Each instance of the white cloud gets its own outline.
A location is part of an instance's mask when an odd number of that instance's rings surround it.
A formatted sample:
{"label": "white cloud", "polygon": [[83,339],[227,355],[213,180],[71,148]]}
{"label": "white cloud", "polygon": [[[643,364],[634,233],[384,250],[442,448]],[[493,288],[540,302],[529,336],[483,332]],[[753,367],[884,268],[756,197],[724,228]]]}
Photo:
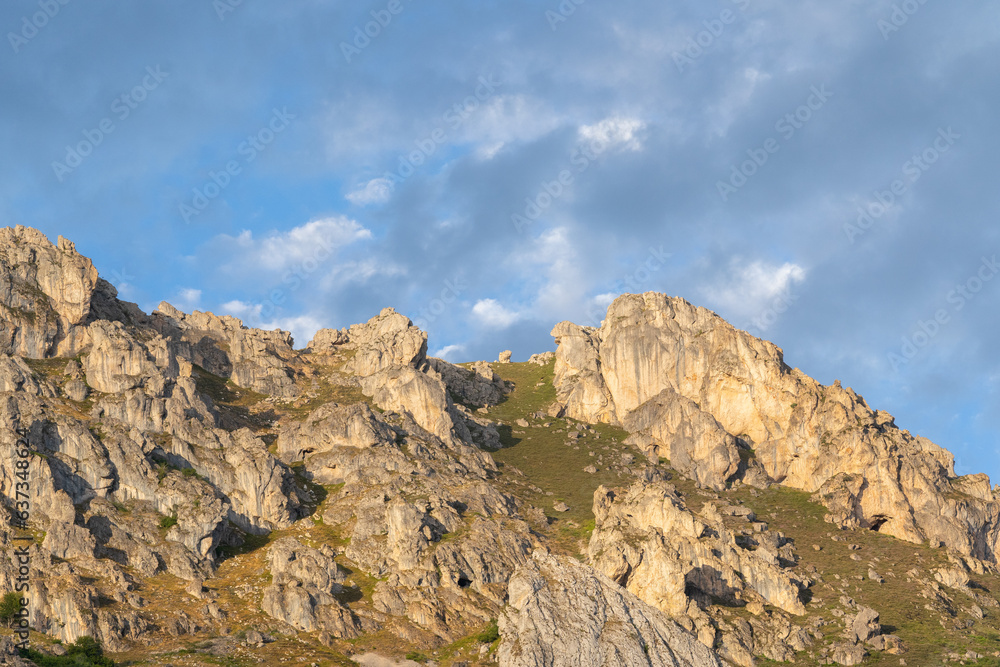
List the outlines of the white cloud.
{"label": "white cloud", "polygon": [[176,295],[167,301],[181,311],[186,313],[190,313],[199,308],[202,294],[202,290],[190,288],[184,288]]}
{"label": "white cloud", "polygon": [[259,319],[263,305],[257,304],[252,304],[237,300],[234,300],[220,305],[221,315],[230,315],[246,322],[254,322]]}
{"label": "white cloud", "polygon": [[341,216],[312,221],[285,232],[273,232],[261,238],[255,238],[251,231],[245,230],[237,236],[219,235],[207,244],[206,251],[219,266],[220,272],[239,278],[260,279],[262,273],[282,274],[294,268],[300,274],[300,278],[308,276],[331,259],[337,250],[358,241],[372,239],[371,232],[355,221]]}
{"label": "white cloud", "polygon": [[728,273],[715,284],[704,289],[705,297],[727,317],[742,321],[759,318],[778,301],[783,302],[786,307],[795,301],[791,287],[804,281],[807,275],[807,271],[796,263],[773,264],[758,260],[747,264],[740,258],[735,258],[730,264]]}
{"label": "white cloud", "polygon": [[220,305],[221,314],[230,315],[242,320],[246,326],[270,331],[276,329],[290,332],[294,339],[296,348],[304,348],[308,342],[312,339],[317,331],[325,326],[318,318],[308,314],[298,316],[280,317],[265,321],[261,320],[263,306],[259,304],[253,304],[237,300],[234,300]]}
{"label": "white cloud", "polygon": [[584,302],[586,294],[592,282],[579,256],[567,227],[557,227],[542,233],[532,250],[521,255],[518,270],[524,275],[536,275],[546,280],[539,288],[533,304],[534,311],[540,319],[578,319],[582,316],[580,304]]}
{"label": "white cloud", "polygon": [[638,136],[646,127],[645,123],[637,119],[614,116],[605,119],[593,125],[581,125],[578,132],[581,139],[592,143],[604,144],[608,147],[604,150],[612,148],[619,148],[625,150],[636,151],[641,150],[642,144]]}
{"label": "white cloud", "polygon": [[465,351],[465,346],[457,344],[445,346],[437,350],[431,352],[430,356],[454,362],[454,355]]}
{"label": "white cloud", "polygon": [[370,180],[363,186],[346,195],[346,198],[353,203],[360,206],[365,206],[373,204],[380,204],[386,202],[390,197],[393,191],[394,187],[393,183],[389,179],[380,177]]}
{"label": "white cloud", "polygon": [[266,330],[278,329],[290,332],[294,340],[294,346],[298,349],[305,348],[315,335],[318,330],[324,328],[323,323],[313,316],[307,314],[305,315],[281,318],[262,323],[257,327]]}
{"label": "white cloud", "polygon": [[457,142],[468,142],[477,145],[476,156],[483,160],[490,160],[502,149],[509,144],[531,142],[555,130],[565,122],[562,114],[558,113],[540,99],[520,94],[514,95],[496,95],[478,109],[470,113],[467,119],[454,135]]}
{"label": "white cloud", "polygon": [[472,312],[483,326],[495,328],[505,328],[509,327],[521,319],[521,315],[506,308],[494,299],[484,299],[477,302],[473,307]]}

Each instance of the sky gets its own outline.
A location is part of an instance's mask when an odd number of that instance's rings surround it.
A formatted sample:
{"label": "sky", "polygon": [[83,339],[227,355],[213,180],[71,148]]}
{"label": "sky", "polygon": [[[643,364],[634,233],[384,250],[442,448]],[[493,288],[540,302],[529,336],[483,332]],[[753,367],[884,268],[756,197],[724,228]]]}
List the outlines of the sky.
{"label": "sky", "polygon": [[509,348],[517,361],[555,347],[549,332],[562,319],[596,327],[616,294],[655,291],[683,297],[782,347],[787,362],[827,384],[839,379],[909,429],[954,451],[958,473],[986,472],[1000,482],[1000,347],[996,343],[1000,314],[1000,188],[996,186],[1000,145],[1000,4],[990,1],[729,0],[673,1],[543,0],[209,1],[5,0],[0,7],[0,225],[26,225],[71,239],[126,299],[150,312],[164,299],[179,308],[239,316],[250,326],[290,330],[302,348],[316,331],[365,321],[390,305],[428,331],[430,352],[453,361],[492,360]]}

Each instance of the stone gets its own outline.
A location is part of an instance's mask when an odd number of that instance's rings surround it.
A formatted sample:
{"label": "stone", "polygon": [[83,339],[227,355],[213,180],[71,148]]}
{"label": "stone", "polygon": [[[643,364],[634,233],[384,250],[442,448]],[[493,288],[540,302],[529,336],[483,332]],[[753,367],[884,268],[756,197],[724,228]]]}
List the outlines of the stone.
{"label": "stone", "polygon": [[555,359],[555,352],[549,351],[543,352],[545,353],[534,354],[530,356],[528,362],[536,365],[543,366],[551,362]]}
{"label": "stone", "polygon": [[531,560],[522,565],[512,576],[508,587],[510,604],[499,620],[501,639],[497,654],[502,667],[599,667],[610,664],[626,667],[722,667],[723,663],[716,654],[667,617],[616,585],[609,579],[570,559],[558,558],[536,551]]}
{"label": "stone", "polygon": [[61,237],[53,244],[38,230],[19,226],[0,228],[0,306],[0,341],[0,352],[34,358],[42,358],[58,353],[64,356],[73,356],[87,343],[85,325],[91,313],[92,300],[98,287],[98,274],[91,261],[78,253],[73,243]]}
{"label": "stone", "polygon": [[502,379],[495,373],[491,365],[481,361],[473,363],[470,369],[463,368],[442,360],[434,358],[428,358],[428,365],[435,373],[439,374],[447,389],[467,405],[479,407],[492,406],[498,404],[509,393],[509,389]]}
{"label": "stone", "polygon": [[874,637],[881,634],[881,626],[879,623],[879,614],[875,610],[868,607],[860,607],[858,613],[853,619],[849,621],[849,631],[852,636],[852,640],[863,643],[869,641]]}
{"label": "stone", "polygon": [[366,323],[350,327],[347,333],[348,343],[344,346],[355,351],[354,355],[345,366],[345,370],[361,377],[368,377],[395,366],[419,367],[426,360],[427,344],[427,335],[413,325],[409,319],[391,308],[386,308]]}
{"label": "stone", "polygon": [[506,364],[511,362],[512,354],[511,350],[505,350],[499,354],[498,363]]}
{"label": "stone", "polygon": [[351,405],[325,404],[308,415],[304,421],[292,424],[280,432],[278,439],[278,454],[285,462],[303,461],[312,455],[325,453],[340,447],[363,449],[394,443],[396,434],[389,425],[381,421],[366,403],[356,403]]}
{"label": "stone", "polygon": [[861,664],[867,656],[867,652],[863,647],[851,644],[843,643],[838,643],[833,645],[833,649],[832,658],[835,663],[849,667]]}
{"label": "stone", "polygon": [[597,569],[648,603],[671,615],[684,614],[690,606],[689,591],[698,590],[707,595],[730,600],[734,604],[752,594],[790,614],[801,615],[806,611],[800,597],[804,584],[783,569],[774,549],[780,538],[769,544],[765,535],[753,551],[741,547],[722,521],[713,521],[706,516],[697,517],[685,507],[673,488],[663,482],[645,484],[640,482],[626,489],[597,488],[594,501],[595,525],[588,548],[589,561]]}

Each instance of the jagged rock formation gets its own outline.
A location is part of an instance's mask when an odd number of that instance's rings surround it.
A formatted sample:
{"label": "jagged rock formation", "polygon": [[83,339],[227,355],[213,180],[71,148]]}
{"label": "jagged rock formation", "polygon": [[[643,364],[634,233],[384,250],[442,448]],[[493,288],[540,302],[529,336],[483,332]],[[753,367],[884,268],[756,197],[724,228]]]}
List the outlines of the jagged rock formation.
{"label": "jagged rock formation", "polygon": [[335,596],[342,593],[344,578],[333,557],[332,550],[326,546],[321,550],[308,548],[292,538],[282,538],[268,550],[268,564],[272,577],[272,584],[265,590],[261,608],[272,617],[305,632],[322,631],[340,637],[352,638],[359,634],[362,625],[346,606],[339,602]]}
{"label": "jagged rock formation", "polygon": [[[998,501],[984,474],[955,477],[948,452],[902,430],[848,389],[822,386],[783,363],[780,349],[734,329],[710,312],[658,294],[630,295],[614,301],[600,330],[561,323],[554,331],[559,349],[513,365],[505,352],[499,362],[457,365],[427,357],[427,335],[391,308],[354,327],[321,330],[302,351],[287,332],[250,329],[233,317],[181,312],[164,302],[150,315],[123,301],[70,242],[21,227],[0,230],[0,498],[0,550],[30,545],[30,627],[66,643],[90,634],[114,652],[189,647],[255,661],[273,645],[321,646],[339,657],[387,645],[395,658],[450,646],[443,667],[463,665],[755,665],[758,659],[857,665],[868,653],[905,653],[911,641],[888,633],[900,621],[862,588],[880,587],[910,596],[923,622],[953,633],[989,632],[1000,605],[995,591]],[[27,474],[32,506],[27,531],[16,529],[10,517]],[[888,552],[861,550],[869,529],[945,549],[878,542]],[[747,506],[764,497],[786,503],[787,516],[757,516]],[[19,565],[0,557],[0,594],[13,588]],[[810,519],[807,493],[789,502],[787,487],[808,491],[827,508]],[[838,549],[832,576],[809,558]],[[786,536],[811,519],[809,544]],[[499,644],[490,627],[499,618]]]}
{"label": "jagged rock formation", "polygon": [[780,348],[738,330],[708,310],[658,293],[622,296],[612,303],[600,330],[561,322],[552,332],[558,342],[555,379],[560,411],[578,420],[624,424],[652,456],[676,457],[679,469],[718,489],[728,484],[738,470],[740,446],[747,452],[752,479],[761,484],[762,475],[784,485],[812,492],[830,509],[831,519],[843,526],[875,529],[906,540],[941,542],[969,556],[995,561],[1000,531],[1000,507],[987,481],[979,477],[957,478],[951,455],[929,441],[897,428],[888,414],[870,409],[861,397],[837,383],[827,388],[785,364]]}
{"label": "jagged rock formation", "polygon": [[[801,597],[808,585],[784,568],[796,561],[793,545],[781,535],[773,532],[743,508],[706,504],[699,516],[688,510],[672,486],[661,481],[648,484],[638,483],[625,490],[598,489],[595,499],[596,526],[587,551],[594,567],[643,600],[678,620],[708,646],[720,646],[720,654],[737,665],[755,665],[753,655],[760,655],[783,662],[812,643],[810,636],[802,630],[793,630],[792,617],[807,613]],[[765,604],[776,608],[775,615],[750,620],[748,631],[717,618],[713,619],[705,611],[714,599],[730,606],[763,609]],[[752,537],[727,529],[721,512],[740,518],[753,528]]]}
{"label": "jagged rock formation", "polygon": [[38,358],[53,354],[72,356],[81,345],[86,344],[86,337],[76,329],[86,323],[91,313],[91,299],[98,285],[98,274],[91,261],[77,253],[74,244],[60,236],[55,246],[37,230],[19,226],[0,229],[0,352]]}
{"label": "jagged rock formation", "polygon": [[605,665],[668,667],[723,667],[720,659],[677,625],[605,577],[573,561],[551,557],[537,550],[532,559],[519,568],[509,582],[510,606],[500,620],[501,643],[499,649],[500,664],[504,667],[598,667]]}
{"label": "jagged rock formation", "polygon": [[164,301],[153,315],[154,325],[161,334],[179,348],[185,360],[194,363],[219,376],[232,379],[237,385],[265,394],[286,398],[294,398],[296,394],[293,379],[294,372],[288,364],[293,356],[291,334],[278,330],[269,332],[246,328],[238,319],[228,316],[218,317],[210,313],[195,312],[191,315],[184,315]]}

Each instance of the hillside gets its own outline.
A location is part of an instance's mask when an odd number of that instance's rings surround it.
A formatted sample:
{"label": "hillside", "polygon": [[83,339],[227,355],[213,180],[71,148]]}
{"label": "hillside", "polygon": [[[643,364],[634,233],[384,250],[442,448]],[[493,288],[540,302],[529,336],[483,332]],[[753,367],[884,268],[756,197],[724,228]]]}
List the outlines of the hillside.
{"label": "hillside", "polygon": [[[559,322],[552,331],[558,349],[524,362],[454,364],[427,356],[427,337],[404,315],[375,305],[372,320],[340,330],[322,330],[301,350],[286,332],[250,329],[235,318],[179,311],[165,302],[151,315],[124,301],[69,241],[19,227],[0,229],[0,492],[6,512],[0,512],[0,596],[27,580],[31,648],[57,656],[82,637],[94,637],[118,663],[154,665],[500,665],[507,667],[626,665],[1000,665],[1000,490],[984,475],[956,476],[948,451],[906,431],[847,387],[823,385],[785,364],[781,350],[680,299],[650,292],[616,299],[599,329]],[[0,652],[17,642],[15,618],[0,634]]]}

